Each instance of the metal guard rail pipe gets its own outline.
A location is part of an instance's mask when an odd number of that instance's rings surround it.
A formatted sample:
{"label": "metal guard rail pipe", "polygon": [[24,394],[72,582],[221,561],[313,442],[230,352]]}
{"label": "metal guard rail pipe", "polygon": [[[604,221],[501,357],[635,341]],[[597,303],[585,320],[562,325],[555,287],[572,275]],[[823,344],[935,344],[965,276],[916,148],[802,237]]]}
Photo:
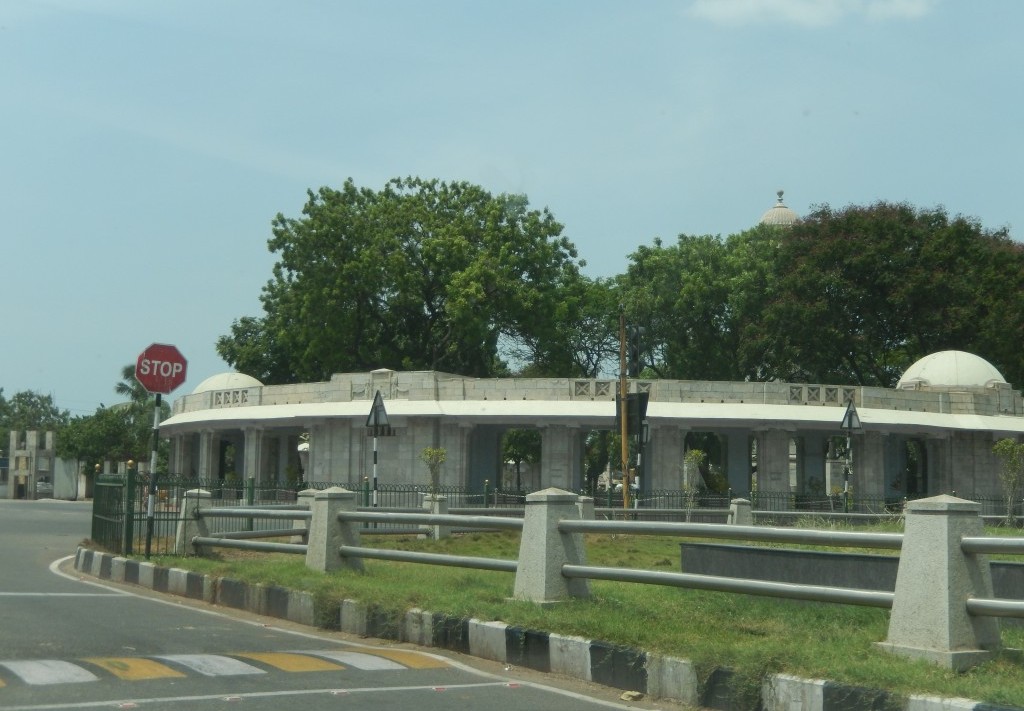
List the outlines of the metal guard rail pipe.
{"label": "metal guard rail pipe", "polygon": [[375,522],[415,524],[438,526],[450,526],[464,528],[480,528],[521,531],[523,527],[523,519],[517,518],[506,518],[486,516],[471,516],[444,514],[394,514],[358,511],[347,511],[338,513],[338,521],[345,521],[370,523]]}
{"label": "metal guard rail pipe", "polygon": [[342,557],[365,558],[435,565],[441,565],[503,572],[516,573],[518,568],[518,561],[475,557],[425,553],[385,549],[368,548],[356,546],[341,546],[338,551]]}
{"label": "metal guard rail pipe", "polygon": [[304,544],[277,543],[271,542],[195,536],[191,539],[192,546],[204,546],[230,548],[271,552],[306,554],[308,550],[308,545]]}
{"label": "metal guard rail pipe", "polygon": [[981,553],[997,553],[1024,554],[1024,538],[970,537],[962,537],[961,542],[961,548],[964,553],[974,554]]}
{"label": "metal guard rail pipe", "polygon": [[966,602],[968,614],[979,616],[1008,617],[1024,618],[1024,600],[991,599],[985,598],[969,598]]}
{"label": "metal guard rail pipe", "polygon": [[201,508],[196,511],[197,516],[201,517],[222,518],[252,518],[294,520],[311,520],[312,514],[311,510],[301,508],[285,510],[236,507],[222,507],[218,508]]}
{"label": "metal guard rail pipe", "polygon": [[611,533],[761,541],[844,547],[872,548],[898,550],[902,547],[903,534],[870,533],[846,531],[827,531],[807,529],[794,529],[722,524],[627,521],[563,520],[557,526],[562,533]]}
{"label": "metal guard rail pipe", "polygon": [[565,577],[652,584],[676,587],[804,600],[876,607],[891,609],[896,595],[892,592],[793,584],[714,576],[621,568],[612,568],[576,565],[562,565],[562,573]]}
{"label": "metal guard rail pipe", "polygon": [[225,539],[239,540],[246,539],[271,538],[290,536],[306,536],[309,529],[301,528],[293,529],[276,529],[256,531],[246,531],[224,532],[218,534],[218,538]]}

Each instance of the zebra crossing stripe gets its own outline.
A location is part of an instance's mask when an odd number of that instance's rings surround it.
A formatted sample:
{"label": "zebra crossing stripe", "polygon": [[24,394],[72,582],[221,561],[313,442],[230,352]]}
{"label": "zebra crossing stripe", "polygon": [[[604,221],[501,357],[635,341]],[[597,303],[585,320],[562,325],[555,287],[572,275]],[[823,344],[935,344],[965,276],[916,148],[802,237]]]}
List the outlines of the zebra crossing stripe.
{"label": "zebra crossing stripe", "polygon": [[375,649],[372,655],[383,657],[399,663],[407,668],[424,669],[445,668],[449,666],[445,661],[423,654],[417,652],[394,649]]}
{"label": "zebra crossing stripe", "polygon": [[185,674],[157,661],[143,658],[85,658],[85,662],[100,667],[118,678],[125,680],[145,680],[165,678],[181,678],[186,676]]}
{"label": "zebra crossing stripe", "polygon": [[310,650],[297,652],[300,654],[320,657],[365,671],[398,670],[404,669],[404,666],[393,661],[382,657],[364,653],[324,650]]}
{"label": "zebra crossing stripe", "polygon": [[239,660],[220,655],[206,654],[198,655],[167,655],[154,658],[180,665],[205,676],[227,676],[258,675],[265,674],[265,671]]}
{"label": "zebra crossing stripe", "polygon": [[87,670],[75,664],[59,660],[35,660],[33,661],[14,661],[0,662],[0,666],[5,667],[27,684],[34,685],[48,685],[97,681],[98,677]]}
{"label": "zebra crossing stripe", "polygon": [[342,665],[323,659],[303,654],[291,653],[246,653],[235,655],[243,658],[259,662],[283,671],[292,672],[333,671],[346,669]]}

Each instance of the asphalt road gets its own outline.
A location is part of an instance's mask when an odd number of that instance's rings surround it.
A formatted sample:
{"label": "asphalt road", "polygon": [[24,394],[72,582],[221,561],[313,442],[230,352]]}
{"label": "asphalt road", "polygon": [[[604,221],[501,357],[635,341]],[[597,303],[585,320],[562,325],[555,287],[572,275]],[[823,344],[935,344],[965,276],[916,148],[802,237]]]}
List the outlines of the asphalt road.
{"label": "asphalt road", "polygon": [[196,709],[245,708],[255,710],[300,706],[306,709],[402,709],[416,707],[417,711],[466,710],[494,707],[515,711],[680,708],[667,703],[621,702],[615,690],[426,649],[360,640],[160,595],[132,587],[101,584],[74,574],[68,558],[88,535],[91,504],[81,502],[0,500],[0,709]]}

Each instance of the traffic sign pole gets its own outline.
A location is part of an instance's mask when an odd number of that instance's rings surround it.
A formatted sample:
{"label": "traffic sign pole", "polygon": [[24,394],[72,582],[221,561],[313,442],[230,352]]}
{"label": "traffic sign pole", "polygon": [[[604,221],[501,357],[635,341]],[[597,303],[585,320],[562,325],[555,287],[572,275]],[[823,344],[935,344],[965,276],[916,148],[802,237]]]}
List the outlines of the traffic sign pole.
{"label": "traffic sign pole", "polygon": [[152,434],[152,447],[151,451],[147,509],[147,530],[145,546],[145,557],[148,561],[150,557],[154,526],[157,479],[157,463],[159,439],[159,426],[161,407],[161,394],[157,393],[155,399]]}
{"label": "traffic sign pole", "polygon": [[153,343],[138,356],[134,376],[147,391],[156,395],[153,419],[149,481],[146,513],[147,517],[147,529],[145,547],[145,558],[150,559],[155,515],[155,504],[157,496],[157,465],[162,394],[168,394],[183,383],[187,376],[187,362],[176,346],[165,344]]}

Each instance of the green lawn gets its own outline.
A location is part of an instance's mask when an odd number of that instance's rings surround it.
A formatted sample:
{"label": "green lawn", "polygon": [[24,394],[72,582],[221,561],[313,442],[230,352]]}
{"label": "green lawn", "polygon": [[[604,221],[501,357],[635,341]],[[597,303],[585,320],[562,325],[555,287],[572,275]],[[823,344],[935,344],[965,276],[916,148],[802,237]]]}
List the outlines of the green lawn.
{"label": "green lawn", "polygon": [[[779,672],[901,692],[967,698],[992,703],[1024,707],[1024,659],[1010,651],[966,673],[955,673],[924,662],[903,659],[877,649],[875,643],[886,638],[889,612],[881,609],[794,601],[648,585],[592,581],[592,598],[546,607],[509,600],[514,584],[513,575],[467,569],[367,560],[363,574],[339,571],[327,575],[305,569],[301,556],[223,552],[213,559],[167,557],[153,560],[160,564],[245,580],[313,591],[322,600],[358,599],[388,610],[401,611],[412,607],[590,638],[689,659],[703,676],[718,666],[732,667],[755,690],[766,673]],[[668,571],[679,571],[679,539],[622,535],[587,535],[587,552],[589,564]],[[476,533],[435,541],[403,536],[364,536],[363,545],[507,559],[518,558],[519,534]],[[1003,626],[1004,646],[1024,648],[1024,627]]]}

